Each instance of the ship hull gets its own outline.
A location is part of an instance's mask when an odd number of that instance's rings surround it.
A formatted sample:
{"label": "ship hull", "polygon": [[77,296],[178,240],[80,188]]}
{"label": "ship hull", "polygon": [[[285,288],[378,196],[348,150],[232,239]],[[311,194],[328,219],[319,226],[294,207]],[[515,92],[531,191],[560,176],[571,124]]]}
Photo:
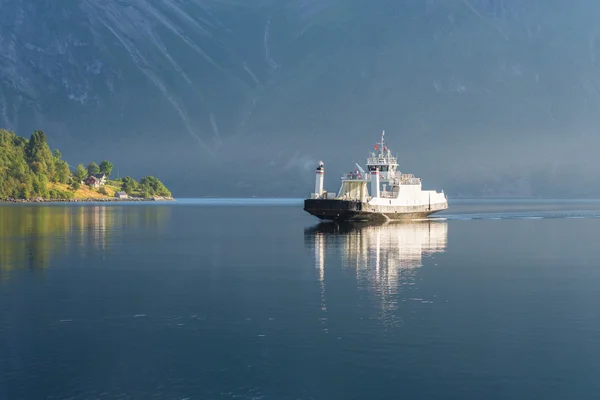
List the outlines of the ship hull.
{"label": "ship hull", "polygon": [[381,222],[393,220],[412,220],[425,218],[434,213],[444,210],[448,208],[447,202],[443,203],[409,206],[379,205],[374,206],[364,202],[343,200],[321,199],[306,199],[304,202],[304,210],[310,214],[322,220],[341,221],[362,221]]}

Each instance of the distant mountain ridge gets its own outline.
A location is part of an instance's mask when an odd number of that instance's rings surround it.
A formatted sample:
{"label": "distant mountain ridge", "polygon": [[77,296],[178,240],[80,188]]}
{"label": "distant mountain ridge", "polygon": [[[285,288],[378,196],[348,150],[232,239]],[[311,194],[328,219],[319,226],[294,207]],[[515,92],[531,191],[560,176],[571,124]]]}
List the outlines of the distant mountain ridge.
{"label": "distant mountain ridge", "polygon": [[567,187],[572,196],[600,195],[594,149],[598,144],[600,85],[597,63],[600,5],[595,1],[537,0],[522,2],[507,0],[412,0],[400,2],[348,0],[239,1],[233,0],[104,0],[0,0],[0,126],[26,133],[42,127],[73,162],[94,158],[96,154],[114,154],[115,164],[161,176],[176,195],[266,195],[301,196],[310,192],[315,161],[325,159],[327,186],[337,188],[339,174],[363,159],[382,128],[387,130],[391,147],[399,152],[401,169],[423,176],[425,184],[473,196],[489,193],[541,196],[564,192],[563,175],[578,177]]}

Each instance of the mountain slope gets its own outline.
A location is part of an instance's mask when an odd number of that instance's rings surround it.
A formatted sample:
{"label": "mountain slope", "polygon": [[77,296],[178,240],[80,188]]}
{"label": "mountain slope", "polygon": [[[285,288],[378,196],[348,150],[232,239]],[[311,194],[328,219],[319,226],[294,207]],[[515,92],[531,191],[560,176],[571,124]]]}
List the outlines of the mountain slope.
{"label": "mountain slope", "polygon": [[[399,152],[402,169],[423,176],[426,184],[466,195],[485,195],[491,191],[498,195],[553,195],[567,191],[574,196],[600,195],[600,188],[589,191],[599,178],[593,150],[598,143],[600,85],[597,62],[600,7],[595,1],[535,0],[524,2],[501,0],[318,1],[154,0],[107,1],[77,0],[0,0],[0,125],[24,134],[37,128],[46,130],[68,159],[78,162],[105,153],[125,169],[163,176],[176,195],[304,195],[311,190],[314,164],[319,159],[326,161],[327,185],[337,187],[339,174],[363,159],[383,128],[392,149]],[[566,169],[579,178],[566,187],[559,177]]]}

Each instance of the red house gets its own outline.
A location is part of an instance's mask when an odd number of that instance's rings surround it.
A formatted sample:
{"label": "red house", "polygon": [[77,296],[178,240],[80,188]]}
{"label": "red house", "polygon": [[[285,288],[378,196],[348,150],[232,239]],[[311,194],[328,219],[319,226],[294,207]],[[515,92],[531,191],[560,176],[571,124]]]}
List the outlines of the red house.
{"label": "red house", "polygon": [[98,174],[94,175],[91,175],[84,179],[83,183],[89,186],[93,186],[93,187],[97,188],[105,184],[106,182],[106,175],[104,174]]}

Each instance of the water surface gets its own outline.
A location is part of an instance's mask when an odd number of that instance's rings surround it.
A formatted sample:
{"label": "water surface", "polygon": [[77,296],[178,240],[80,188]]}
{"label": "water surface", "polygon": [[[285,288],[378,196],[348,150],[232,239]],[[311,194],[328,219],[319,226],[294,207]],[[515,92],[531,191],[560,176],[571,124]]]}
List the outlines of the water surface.
{"label": "water surface", "polygon": [[498,399],[513,398],[576,399],[595,398],[600,389],[596,376],[600,366],[600,246],[596,245],[600,226],[600,201],[459,201],[430,221],[384,225],[322,224],[301,210],[302,200],[207,200],[182,200],[172,204],[0,205],[0,399],[153,399],[344,399],[415,398]]}

